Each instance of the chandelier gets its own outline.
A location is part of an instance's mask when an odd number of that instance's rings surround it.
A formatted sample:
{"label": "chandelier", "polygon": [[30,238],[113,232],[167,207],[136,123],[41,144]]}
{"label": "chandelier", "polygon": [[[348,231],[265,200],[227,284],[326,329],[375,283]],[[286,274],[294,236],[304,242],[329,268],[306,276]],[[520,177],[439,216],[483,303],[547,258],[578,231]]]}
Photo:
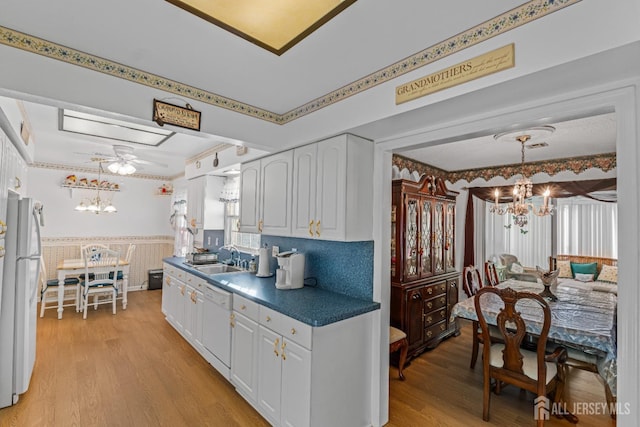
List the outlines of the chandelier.
{"label": "chandelier", "polygon": [[101,161],[99,164],[98,177],[98,185],[96,189],[96,196],[92,198],[88,199],[83,199],[75,208],[76,211],[85,212],[89,212],[97,214],[104,213],[116,213],[117,209],[112,205],[111,200],[103,200],[100,196],[101,174],[103,170]]}
{"label": "chandelier", "polygon": [[[525,154],[525,144],[531,140],[534,133],[539,134],[545,134],[552,133],[555,129],[549,125],[536,128],[532,128],[530,133],[525,133],[519,132],[515,138],[521,145],[521,172],[522,178],[518,179],[513,188],[513,197],[511,202],[505,205],[500,204],[500,192],[497,188],[494,192],[495,201],[494,205],[490,207],[489,212],[500,215],[509,214],[513,216],[514,222],[519,227],[525,227],[528,223],[528,215],[530,212],[537,216],[546,216],[552,214],[554,207],[549,205],[550,189],[546,188],[543,194],[543,202],[542,206],[536,206],[530,200],[533,196],[533,182],[524,174]],[[513,133],[494,136],[496,140],[513,135]]]}

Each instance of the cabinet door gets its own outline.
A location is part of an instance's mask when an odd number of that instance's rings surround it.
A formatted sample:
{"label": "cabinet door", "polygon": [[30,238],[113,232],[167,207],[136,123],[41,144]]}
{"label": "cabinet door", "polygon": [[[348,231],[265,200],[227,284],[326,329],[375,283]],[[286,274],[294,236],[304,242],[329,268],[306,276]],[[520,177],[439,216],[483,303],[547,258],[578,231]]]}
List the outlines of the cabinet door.
{"label": "cabinet door", "polygon": [[420,262],[419,264],[421,277],[427,277],[433,275],[433,271],[432,267],[433,261],[433,254],[431,236],[432,238],[432,200],[428,199],[421,199],[420,204],[421,204],[419,212],[420,214],[420,237],[419,241],[420,247],[419,251],[420,255]]}
{"label": "cabinet door", "polygon": [[204,302],[202,293],[192,288],[188,288],[188,292],[185,296],[185,335],[193,346],[200,351],[203,349],[202,338],[203,306]]}
{"label": "cabinet door", "polygon": [[444,255],[445,239],[445,232],[444,215],[445,203],[439,200],[434,202],[432,240],[433,238],[433,269],[436,274],[440,274],[445,272],[445,259]]}
{"label": "cabinet door", "polygon": [[410,281],[418,278],[419,231],[419,211],[420,199],[405,194],[404,204],[405,216],[403,225],[404,229],[404,246],[403,250],[404,260],[404,264],[403,268],[405,281]]}
{"label": "cabinet door", "polygon": [[247,400],[253,403],[256,403],[257,393],[257,367],[258,327],[257,323],[251,320],[235,311],[233,310],[232,329],[231,370],[231,381]]}
{"label": "cabinet door", "polygon": [[406,330],[409,346],[422,344],[423,338],[423,300],[421,288],[413,289],[406,293],[406,308],[407,306],[406,315],[407,315],[406,322]]}
{"label": "cabinet door", "polygon": [[260,197],[259,199],[260,179],[260,160],[258,160],[241,165],[240,183],[240,231],[245,232],[258,233],[259,209]]}
{"label": "cabinet door", "polygon": [[291,224],[293,176],[293,151],[291,150],[262,159],[260,165],[261,169],[260,180],[260,207],[261,215],[258,224],[258,229],[260,233],[282,236],[289,236],[291,233]]}
{"label": "cabinet door", "polygon": [[188,196],[187,199],[187,215],[189,226],[193,226],[202,229],[203,225],[203,210],[204,202],[205,180],[205,176],[188,180],[187,187]]}
{"label": "cabinet door", "polygon": [[262,415],[275,425],[280,424],[281,396],[281,372],[282,368],[281,355],[283,344],[283,340],[282,336],[262,326],[259,326],[258,363],[258,394],[257,399],[258,409]]}
{"label": "cabinet door", "polygon": [[292,341],[285,338],[283,343],[281,356],[282,364],[281,425],[286,426],[295,427],[310,426],[311,387],[311,352]]}
{"label": "cabinet door", "polygon": [[173,304],[174,310],[174,314],[173,318],[174,322],[174,326],[181,332],[185,331],[184,330],[184,312],[185,305],[184,301],[187,290],[187,285],[177,280],[176,279],[176,284],[173,295],[174,299]]}
{"label": "cabinet door", "polygon": [[317,158],[316,216],[315,231],[316,237],[324,239],[344,240],[346,235],[346,199],[347,183],[346,174],[347,146],[341,138],[333,141],[325,141],[318,143]]}
{"label": "cabinet door", "polygon": [[295,149],[293,155],[293,201],[292,224],[292,235],[296,237],[310,238],[315,237],[316,205],[316,188],[317,178],[316,169],[318,144],[312,144]]}
{"label": "cabinet door", "polygon": [[173,316],[173,310],[170,306],[171,299],[170,294],[174,290],[170,288],[174,285],[172,277],[168,275],[166,269],[163,275],[162,298],[161,309],[163,313],[168,318],[166,319],[172,320]]}
{"label": "cabinet door", "polygon": [[454,252],[455,244],[455,203],[447,203],[445,209],[445,218],[444,222],[445,226],[445,241],[444,245],[445,257],[445,267],[446,271],[455,271],[455,250]]}

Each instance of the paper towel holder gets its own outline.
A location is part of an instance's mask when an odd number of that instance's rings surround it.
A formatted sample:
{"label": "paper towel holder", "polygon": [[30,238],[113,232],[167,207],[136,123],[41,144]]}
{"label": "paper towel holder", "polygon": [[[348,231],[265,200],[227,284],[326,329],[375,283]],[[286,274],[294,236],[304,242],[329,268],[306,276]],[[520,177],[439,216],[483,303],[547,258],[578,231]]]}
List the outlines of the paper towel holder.
{"label": "paper towel holder", "polygon": [[259,249],[258,272],[257,270],[256,277],[266,278],[264,277],[271,277],[274,275],[270,271],[269,253],[266,243],[264,247]]}

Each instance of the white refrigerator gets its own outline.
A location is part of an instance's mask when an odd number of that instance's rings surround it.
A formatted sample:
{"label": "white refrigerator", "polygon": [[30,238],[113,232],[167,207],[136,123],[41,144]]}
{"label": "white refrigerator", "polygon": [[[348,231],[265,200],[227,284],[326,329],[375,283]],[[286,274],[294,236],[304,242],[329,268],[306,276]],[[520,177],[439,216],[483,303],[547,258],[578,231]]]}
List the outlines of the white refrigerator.
{"label": "white refrigerator", "polygon": [[36,328],[38,293],[38,277],[40,269],[41,250],[40,227],[42,223],[42,205],[29,198],[21,198],[15,193],[9,192],[6,224],[4,268],[2,280],[0,284],[0,408],[10,406],[18,401],[19,395],[27,391],[35,363],[36,347]]}

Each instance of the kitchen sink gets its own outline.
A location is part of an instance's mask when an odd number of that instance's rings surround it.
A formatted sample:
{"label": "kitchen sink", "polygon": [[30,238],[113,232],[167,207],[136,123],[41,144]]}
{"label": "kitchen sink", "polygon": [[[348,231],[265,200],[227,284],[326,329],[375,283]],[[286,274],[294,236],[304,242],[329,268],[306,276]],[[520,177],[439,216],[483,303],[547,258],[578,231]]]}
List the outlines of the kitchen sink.
{"label": "kitchen sink", "polygon": [[244,271],[238,267],[233,266],[221,263],[216,263],[218,264],[204,265],[194,266],[193,268],[203,273],[208,275],[224,273],[237,272]]}

